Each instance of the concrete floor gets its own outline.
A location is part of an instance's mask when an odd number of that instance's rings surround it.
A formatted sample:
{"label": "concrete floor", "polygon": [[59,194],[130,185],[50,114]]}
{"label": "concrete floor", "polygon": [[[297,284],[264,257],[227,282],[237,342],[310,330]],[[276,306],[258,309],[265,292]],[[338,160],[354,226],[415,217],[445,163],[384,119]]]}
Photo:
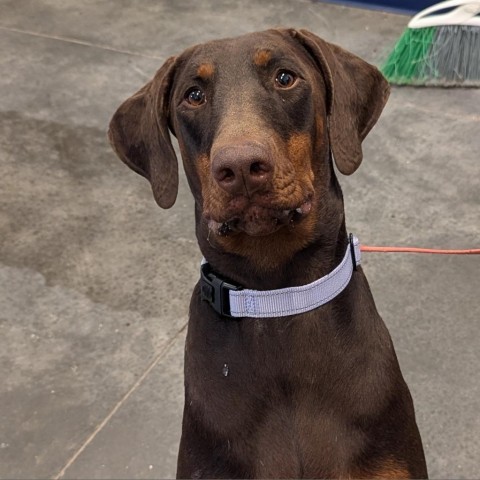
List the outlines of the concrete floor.
{"label": "concrete floor", "polygon": [[[106,142],[106,124],[119,103],[145,83],[165,58],[196,42],[280,25],[305,27],[375,63],[386,54],[407,24],[407,17],[305,1],[204,0],[199,2],[148,0],[0,0],[0,379],[0,478],[157,478],[174,476],[181,421],[183,345],[190,292],[197,280],[200,255],[194,238],[192,201],[183,173],[178,201],[170,211],[161,211],[154,203],[148,183],[119,162]],[[479,247],[480,90],[395,89],[380,121],[365,143],[365,162],[354,176],[343,179],[349,228],[366,244],[394,244],[456,248]],[[480,453],[479,258],[366,254],[364,264],[379,310],[391,332],[404,374],[412,390],[432,478],[478,478]]]}

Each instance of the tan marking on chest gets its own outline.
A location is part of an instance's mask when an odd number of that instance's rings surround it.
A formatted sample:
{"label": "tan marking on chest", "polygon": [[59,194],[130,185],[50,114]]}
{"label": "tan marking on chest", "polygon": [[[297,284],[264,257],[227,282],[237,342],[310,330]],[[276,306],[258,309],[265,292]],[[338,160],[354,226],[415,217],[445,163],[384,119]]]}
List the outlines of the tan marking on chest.
{"label": "tan marking on chest", "polygon": [[368,468],[364,470],[358,470],[350,474],[349,478],[354,479],[408,479],[412,478],[406,466],[399,460],[392,458],[387,458],[377,466],[372,468]]}

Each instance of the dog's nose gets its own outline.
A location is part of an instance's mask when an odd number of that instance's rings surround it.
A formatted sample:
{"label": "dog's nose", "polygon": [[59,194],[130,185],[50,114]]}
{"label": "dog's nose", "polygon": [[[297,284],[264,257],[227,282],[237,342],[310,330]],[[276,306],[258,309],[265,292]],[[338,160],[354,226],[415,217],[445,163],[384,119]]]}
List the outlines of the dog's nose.
{"label": "dog's nose", "polygon": [[250,194],[267,187],[270,183],[273,176],[273,163],[266,148],[260,145],[246,143],[248,144],[230,145],[223,147],[214,154],[212,162],[212,173],[215,180],[221,188],[230,194],[235,195],[242,193]]}

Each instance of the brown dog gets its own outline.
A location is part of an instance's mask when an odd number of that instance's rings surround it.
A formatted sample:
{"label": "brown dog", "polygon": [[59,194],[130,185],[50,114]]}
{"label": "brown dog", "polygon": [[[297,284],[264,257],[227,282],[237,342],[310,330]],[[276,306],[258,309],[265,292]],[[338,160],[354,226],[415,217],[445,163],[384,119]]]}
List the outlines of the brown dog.
{"label": "brown dog", "polygon": [[343,291],[336,291],[331,301],[303,313],[271,315],[267,318],[230,318],[232,297],[223,282],[260,291],[306,285],[331,273],[349,254],[342,195],[333,167],[332,155],[339,171],[348,175],[357,169],[362,159],[361,143],[377,120],[389,95],[389,87],[377,69],[337,46],[328,43],[309,32],[284,29],[261,32],[195,46],[175,58],[169,58],[149,83],[122,104],[112,119],[109,134],[114,150],[129,167],[150,180],[156,202],[165,209],[174,205],[178,186],[178,168],[168,129],[178,138],[188,181],[195,199],[196,229],[199,246],[209,264],[193,293],[185,355],[185,405],[177,477],[263,478],[426,478],[427,470],[410,394],[401,373],[389,334],[377,312],[361,266],[354,270]]}

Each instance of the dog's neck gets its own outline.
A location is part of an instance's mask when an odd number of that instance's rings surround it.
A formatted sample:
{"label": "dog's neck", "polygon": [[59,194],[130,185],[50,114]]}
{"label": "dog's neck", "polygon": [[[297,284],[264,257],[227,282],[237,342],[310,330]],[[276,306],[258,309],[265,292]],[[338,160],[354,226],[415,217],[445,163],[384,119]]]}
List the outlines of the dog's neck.
{"label": "dog's neck", "polygon": [[308,284],[330,273],[343,259],[348,241],[348,237],[343,218],[341,223],[336,229],[329,226],[328,231],[320,232],[313,242],[299,251],[292,254],[287,260],[280,264],[275,262],[275,251],[271,251],[272,259],[272,269],[259,269],[256,262],[248,258],[226,252],[217,246],[208,229],[207,223],[201,219],[197,226],[197,236],[202,253],[216,273],[246,288],[258,290],[268,290]]}

